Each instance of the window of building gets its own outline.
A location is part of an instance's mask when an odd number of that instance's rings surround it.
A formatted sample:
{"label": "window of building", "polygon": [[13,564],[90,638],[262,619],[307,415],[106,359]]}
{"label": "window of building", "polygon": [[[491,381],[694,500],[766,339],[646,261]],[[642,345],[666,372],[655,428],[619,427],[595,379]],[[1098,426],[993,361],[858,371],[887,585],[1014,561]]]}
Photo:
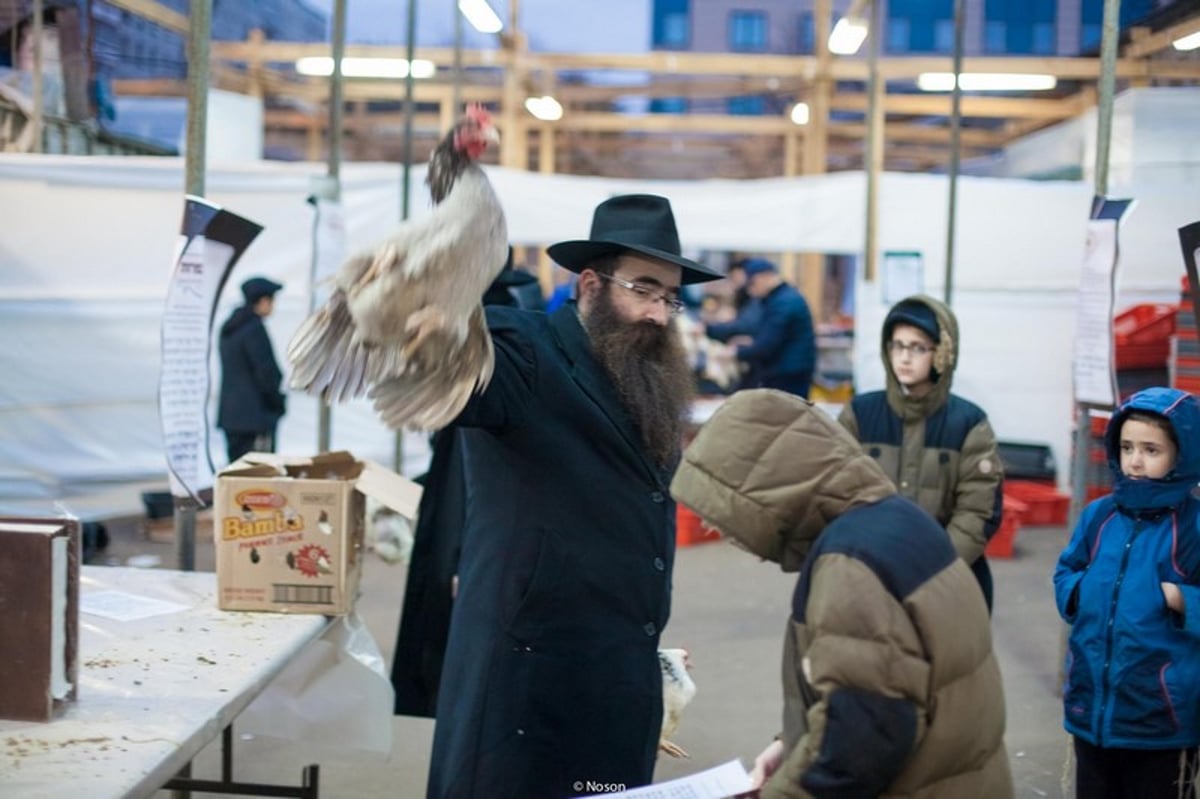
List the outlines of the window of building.
{"label": "window of building", "polygon": [[653,16],[652,39],[655,47],[678,49],[686,48],[690,42],[690,0],[653,0]]}
{"label": "window of building", "polygon": [[985,51],[991,53],[1024,54],[1052,54],[1057,52],[1056,29],[1056,3],[1039,0],[986,0],[984,12],[985,18]]}
{"label": "window of building", "polygon": [[744,97],[734,97],[729,99],[728,104],[728,113],[732,115],[762,115],[765,111],[765,105],[764,98],[760,96],[746,96]]}
{"label": "window of building", "polygon": [[954,0],[887,0],[888,35],[885,41],[889,51],[918,53],[951,52],[953,48],[953,34]]}
{"label": "window of building", "polygon": [[1102,28],[1102,24],[1082,23],[1080,30],[1080,49],[1083,51],[1091,50],[1099,48],[1101,42]]}
{"label": "window of building", "polygon": [[934,37],[934,46],[937,52],[943,52],[952,53],[954,48],[955,29],[954,20],[950,19],[948,20],[938,20],[935,22]]}
{"label": "window of building", "polygon": [[888,20],[887,31],[887,50],[894,53],[907,52],[910,48],[910,21],[905,18],[894,17]]}
{"label": "window of building", "polygon": [[[1099,50],[1102,36],[1104,0],[1080,0],[1080,50]],[[1164,4],[1154,0],[1123,0],[1120,5],[1119,25],[1122,29],[1138,22],[1155,11],[1158,6]]]}
{"label": "window of building", "polygon": [[1053,54],[1057,52],[1057,46],[1056,27],[1054,23],[1035,23],[1033,27],[1033,52],[1036,54]]}
{"label": "window of building", "polygon": [[682,114],[688,112],[688,103],[686,98],[678,97],[671,98],[656,98],[650,101],[650,109],[652,113],[677,114]]}
{"label": "window of building", "polygon": [[984,31],[984,50],[988,53],[1002,53],[1006,52],[1006,37],[1007,27],[1005,22],[989,20],[985,22]]}
{"label": "window of building", "polygon": [[815,26],[813,12],[804,12],[799,15],[798,24],[798,31],[797,52],[803,54],[815,53]]}
{"label": "window of building", "polygon": [[729,36],[730,50],[737,52],[761,52],[767,49],[767,16],[765,12],[759,11],[735,11],[730,14]]}
{"label": "window of building", "polygon": [[689,19],[687,13],[673,13],[665,15],[662,19],[661,38],[658,44],[663,47],[672,48],[687,48],[689,41]]}

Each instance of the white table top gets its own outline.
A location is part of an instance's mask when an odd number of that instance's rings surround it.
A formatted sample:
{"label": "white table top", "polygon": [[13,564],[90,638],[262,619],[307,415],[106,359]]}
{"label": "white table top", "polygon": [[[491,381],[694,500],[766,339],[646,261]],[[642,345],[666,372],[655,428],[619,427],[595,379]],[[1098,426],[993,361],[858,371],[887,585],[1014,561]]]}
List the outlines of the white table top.
{"label": "white table top", "polygon": [[330,622],[325,616],[221,611],[217,607],[215,574],[208,573],[84,566],[81,577],[81,594],[107,589],[183,604],[188,609],[132,621],[116,621],[85,613],[80,616],[78,700],[62,716],[46,724],[0,720],[0,797],[149,797],[215,738],[307,643],[320,635]]}

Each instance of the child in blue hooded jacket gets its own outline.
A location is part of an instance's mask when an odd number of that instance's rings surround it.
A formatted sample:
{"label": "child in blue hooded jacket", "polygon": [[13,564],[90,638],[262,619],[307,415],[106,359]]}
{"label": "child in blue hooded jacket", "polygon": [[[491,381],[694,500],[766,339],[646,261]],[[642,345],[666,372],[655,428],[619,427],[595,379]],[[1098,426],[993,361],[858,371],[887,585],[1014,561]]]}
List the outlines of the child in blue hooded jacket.
{"label": "child in blue hooded jacket", "polygon": [[1200,733],[1200,501],[1191,495],[1200,478],[1200,399],[1176,389],[1152,388],[1136,393],[1115,411],[1105,433],[1106,453],[1115,478],[1114,492],[1087,505],[1059,561],[1054,576],[1058,611],[1071,627],[1063,693],[1066,730],[1074,736],[1077,798],[1099,799],[1123,797],[1191,797]]}

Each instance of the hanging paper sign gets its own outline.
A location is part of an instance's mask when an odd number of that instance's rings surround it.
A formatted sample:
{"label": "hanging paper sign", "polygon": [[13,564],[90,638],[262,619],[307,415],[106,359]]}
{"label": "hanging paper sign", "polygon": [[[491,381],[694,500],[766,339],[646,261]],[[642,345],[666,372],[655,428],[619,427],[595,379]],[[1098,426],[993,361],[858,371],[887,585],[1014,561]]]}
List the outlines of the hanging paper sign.
{"label": "hanging paper sign", "polygon": [[884,252],[883,257],[883,271],[884,275],[883,298],[884,304],[890,306],[910,296],[924,293],[923,260],[921,252]]}
{"label": "hanging paper sign", "polygon": [[207,408],[210,385],[209,365],[213,323],[218,297],[235,263],[262,230],[260,225],[230,213],[198,197],[188,196],[162,320],[159,395],[159,415],[172,495],[181,498],[190,497],[202,505],[199,493],[212,487],[215,472],[209,453],[209,434]]}
{"label": "hanging paper sign", "polygon": [[315,208],[313,236],[313,258],[310,278],[309,307],[310,313],[324,305],[332,292],[334,278],[344,261],[346,252],[346,230],[344,209],[340,199],[340,184],[337,178],[326,175],[310,177],[310,194],[307,201]]}
{"label": "hanging paper sign", "polygon": [[1200,222],[1196,222],[1179,229],[1179,236],[1189,283],[1189,296],[1196,330],[1200,332],[1200,275],[1198,275],[1198,259],[1200,259]]}
{"label": "hanging paper sign", "polygon": [[1089,223],[1077,307],[1073,377],[1075,403],[1105,408],[1115,407],[1118,396],[1114,368],[1113,317],[1116,275],[1119,259],[1118,234],[1120,221],[1133,204],[1133,200],[1111,200],[1097,198],[1093,205],[1093,213]]}

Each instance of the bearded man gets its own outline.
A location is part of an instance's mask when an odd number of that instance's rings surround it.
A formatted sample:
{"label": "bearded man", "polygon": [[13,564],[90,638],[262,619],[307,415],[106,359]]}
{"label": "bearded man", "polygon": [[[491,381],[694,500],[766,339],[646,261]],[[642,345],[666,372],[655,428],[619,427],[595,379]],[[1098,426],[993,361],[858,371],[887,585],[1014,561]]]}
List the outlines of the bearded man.
{"label": "bearded man", "polygon": [[680,339],[669,319],[680,310],[679,286],[722,277],[682,256],[673,214],[665,197],[628,195],[608,199],[595,209],[590,239],[553,244],[548,252],[560,264],[578,274],[578,299],[549,315],[508,308],[487,309],[496,356],[495,374],[485,392],[475,397],[456,422],[462,434],[467,497],[457,585],[438,700],[427,796],[553,799],[650,783],[661,726],[662,679],[657,654],[660,633],[668,620],[675,535],[675,508],[668,491],[693,384]]}

